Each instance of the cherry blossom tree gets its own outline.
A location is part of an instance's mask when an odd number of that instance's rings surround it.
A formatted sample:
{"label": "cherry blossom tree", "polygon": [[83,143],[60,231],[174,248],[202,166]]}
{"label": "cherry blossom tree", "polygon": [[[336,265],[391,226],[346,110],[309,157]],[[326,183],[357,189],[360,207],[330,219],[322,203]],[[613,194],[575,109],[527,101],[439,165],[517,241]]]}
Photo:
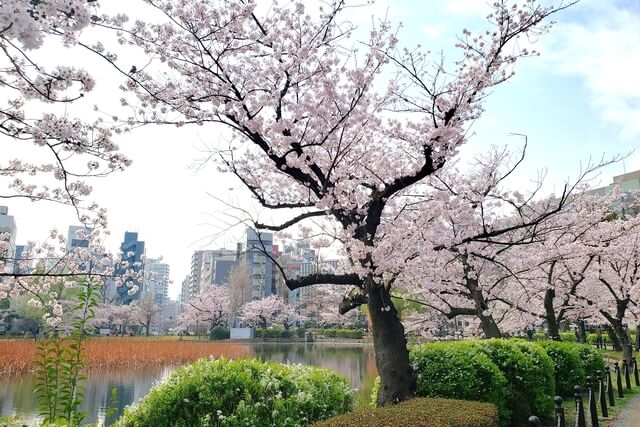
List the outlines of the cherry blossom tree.
{"label": "cherry blossom tree", "polygon": [[183,327],[196,327],[199,325],[208,324],[210,330],[218,326],[224,326],[228,324],[231,310],[230,290],[225,286],[216,286],[214,285],[207,288],[183,305],[183,311],[179,318],[179,324]]}
{"label": "cherry blossom tree", "polygon": [[266,329],[269,324],[282,324],[287,329],[297,319],[297,314],[293,308],[278,296],[272,295],[264,298],[247,302],[242,307],[240,315],[240,319],[247,323],[261,328]]}
{"label": "cherry blossom tree", "polygon": [[[522,255],[529,252],[538,254],[539,243],[554,239],[570,225],[569,220],[577,221],[577,215],[566,216],[563,211],[573,206],[583,181],[606,161],[593,164],[584,169],[577,180],[563,195],[560,204],[555,196],[539,198],[542,181],[526,192],[509,190],[505,181],[514,174],[524,158],[525,150],[518,156],[513,156],[508,150],[494,148],[490,153],[478,157],[474,165],[467,167],[464,174],[452,168],[437,172],[425,182],[422,188],[414,190],[411,203],[405,202],[390,228],[383,222],[381,229],[395,235],[402,242],[392,247],[380,246],[380,258],[387,252],[384,268],[391,281],[397,282],[393,296],[428,307],[423,323],[418,316],[412,316],[411,322],[413,331],[421,324],[431,330],[441,327],[442,320],[437,313],[450,320],[460,316],[473,316],[477,318],[484,337],[494,338],[523,330],[536,321],[538,316],[535,311],[526,308],[526,302],[532,298],[523,278],[543,261]],[[430,206],[433,215],[424,216],[425,206]],[[519,301],[524,309],[519,311]],[[402,257],[392,256],[401,253]]]}
{"label": "cherry blossom tree", "polygon": [[[9,154],[0,160],[0,177],[8,186],[0,191],[0,198],[24,197],[33,200],[47,200],[74,206],[82,222],[88,221],[90,214],[105,222],[104,211],[85,200],[92,188],[85,182],[84,178],[104,176],[128,166],[131,162],[118,151],[118,147],[112,140],[112,130],[96,121],[91,123],[65,115],[64,108],[69,104],[81,99],[95,87],[95,81],[86,71],[74,65],[66,64],[64,56],[56,57],[58,65],[50,66],[39,63],[36,51],[43,48],[45,42],[57,38],[67,49],[76,45],[79,32],[88,27],[96,16],[97,1],[89,0],[55,0],[39,1],[10,0],[3,3],[0,13],[0,56],[2,63],[0,78],[4,95],[0,110],[0,151]],[[43,104],[47,105],[45,114],[34,114]],[[29,143],[33,152],[26,157],[24,147]],[[11,158],[13,152],[17,157]]]}
{"label": "cherry blossom tree", "polygon": [[161,307],[156,302],[152,295],[146,295],[130,304],[135,311],[136,321],[144,328],[146,337],[150,335],[150,327],[156,322],[157,318],[161,311]]}
{"label": "cherry blossom tree", "polygon": [[65,236],[54,229],[43,243],[28,242],[29,251],[18,258],[13,258],[7,233],[0,235],[0,299],[21,294],[29,295],[31,305],[44,309],[44,319],[51,328],[63,327],[64,300],[68,301],[68,305],[74,306],[73,300],[69,302],[69,296],[80,290],[86,291],[88,287],[97,292],[103,291],[107,279],[115,280],[117,286],[126,286],[131,295],[138,290],[132,284],[139,278],[139,273],[131,266],[116,271],[121,262],[119,258],[108,252],[104,245],[104,240],[108,234],[98,227],[94,229],[79,229],[75,237],[86,241],[86,245],[70,247]]}
{"label": "cherry blossom tree", "polygon": [[[533,1],[513,7],[505,1],[497,1],[488,19],[492,27],[484,33],[474,34],[465,29],[459,41],[462,57],[450,69],[440,57],[431,63],[431,56],[419,49],[399,49],[396,35],[388,21],[379,22],[369,33],[369,39],[355,48],[348,39],[356,30],[342,18],[347,4],[341,0],[322,5],[316,13],[309,13],[302,2],[274,6],[261,14],[253,2],[180,2],[165,0],[148,3],[167,17],[161,24],[137,21],[130,25],[117,18],[96,24],[116,29],[122,40],[153,56],[149,67],[130,74],[124,89],[134,94],[138,123],[184,124],[222,123],[235,132],[228,150],[217,151],[224,170],[236,176],[263,207],[285,212],[298,211],[291,219],[278,224],[254,223],[255,228],[279,231],[315,217],[337,224],[345,255],[351,262],[351,271],[343,274],[319,274],[286,280],[290,289],[319,284],[359,287],[362,291],[357,303],[369,305],[377,367],[382,383],[377,401],[383,405],[408,398],[415,390],[415,381],[409,361],[403,327],[391,300],[391,280],[384,267],[387,248],[403,244],[390,232],[381,232],[383,222],[390,231],[406,197],[424,180],[443,168],[465,142],[468,124],[480,117],[485,96],[512,75],[513,63],[534,53],[517,45],[520,37],[535,37],[547,31],[546,17],[566,6],[544,7]],[[502,230],[486,230],[466,240],[497,238]],[[426,204],[427,216],[439,215]],[[110,61],[125,75],[127,70]],[[391,256],[397,262],[402,256]]]}
{"label": "cherry blossom tree", "polygon": [[584,312],[598,315],[610,325],[623,348],[624,359],[631,362],[632,352],[631,341],[625,326],[631,321],[638,322],[640,295],[640,238],[638,234],[640,227],[640,216],[627,219],[619,219],[600,223],[597,229],[589,233],[588,240],[595,258],[590,268],[590,273],[585,280],[585,285],[581,286],[576,294],[576,301]]}

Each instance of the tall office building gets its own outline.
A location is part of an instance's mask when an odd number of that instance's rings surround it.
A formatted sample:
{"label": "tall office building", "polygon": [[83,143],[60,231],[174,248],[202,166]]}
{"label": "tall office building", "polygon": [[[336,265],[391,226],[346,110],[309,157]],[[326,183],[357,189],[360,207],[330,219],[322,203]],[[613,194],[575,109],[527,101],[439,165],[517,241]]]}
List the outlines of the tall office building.
{"label": "tall office building", "polygon": [[225,284],[228,280],[229,274],[236,261],[236,251],[224,249],[216,250],[198,250],[193,253],[191,261],[191,271],[189,277],[188,295],[181,298],[185,301],[198,294],[208,286]]}
{"label": "tall office building", "polygon": [[14,258],[15,262],[14,267],[14,273],[25,273],[32,268],[33,262],[30,258],[32,257],[31,250],[32,250],[31,246],[25,245],[16,245],[15,250]]}
{"label": "tall office building", "polygon": [[67,249],[71,250],[75,248],[87,248],[89,245],[88,235],[91,233],[91,229],[83,226],[77,226],[73,225],[68,227],[67,242]]}
{"label": "tall office building", "polygon": [[15,255],[16,243],[15,245],[17,230],[16,223],[14,217],[8,214],[8,207],[4,206],[0,206],[0,234],[8,233],[8,236],[5,236],[5,240],[9,242],[9,250],[5,253],[0,253],[0,259],[3,258],[7,259],[5,267],[9,270],[13,270],[13,259]]}
{"label": "tall office building", "polygon": [[[124,240],[121,244],[120,248],[122,260],[127,262],[129,268],[139,274],[143,271],[144,266],[145,242],[138,240],[138,233],[126,231],[124,236]],[[143,291],[143,283],[137,278],[122,277],[125,281],[129,281],[138,286],[138,292],[129,295],[130,286],[124,285],[118,287],[118,298],[121,304],[129,304],[133,301],[140,299],[140,296]],[[119,265],[116,274],[121,275],[125,274],[126,269]]]}
{"label": "tall office building", "polygon": [[189,300],[190,279],[190,275],[186,275],[182,282],[180,297],[180,303],[184,304],[185,303]]}
{"label": "tall office building", "polygon": [[145,260],[144,267],[144,295],[153,299],[157,304],[162,305],[168,298],[169,277],[170,269],[168,264],[160,262],[159,259],[149,258]]}
{"label": "tall office building", "polygon": [[273,233],[258,232],[251,228],[247,228],[246,233],[246,238],[242,248],[242,262],[246,263],[249,271],[251,294],[252,299],[260,299],[276,293],[276,286],[275,277],[273,271],[275,267],[270,257],[273,257]]}
{"label": "tall office building", "polygon": [[208,251],[207,252],[204,257],[200,274],[200,284],[201,290],[206,287],[213,285],[220,285],[227,284],[230,272],[236,261],[236,251],[224,249]]}

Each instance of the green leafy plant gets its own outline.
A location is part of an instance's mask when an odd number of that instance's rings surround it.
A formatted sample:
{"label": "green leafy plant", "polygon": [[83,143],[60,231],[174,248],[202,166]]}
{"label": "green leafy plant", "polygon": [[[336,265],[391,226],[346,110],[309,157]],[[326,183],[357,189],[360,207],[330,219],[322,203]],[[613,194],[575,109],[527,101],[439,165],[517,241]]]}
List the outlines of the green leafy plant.
{"label": "green leafy plant", "polygon": [[553,399],[555,386],[553,362],[540,346],[532,343],[500,339],[475,341],[476,347],[482,350],[498,367],[507,379],[509,393],[507,404],[511,411],[511,425],[516,426],[527,425],[528,415],[535,414],[542,416],[551,417],[553,410]]}
{"label": "green leafy plant", "polygon": [[545,350],[548,355],[552,360],[554,365],[554,372],[556,387],[556,393],[562,396],[573,396],[573,387],[576,385],[583,385],[585,381],[585,372],[578,344],[552,341],[540,341],[539,343]]}
{"label": "green leafy plant", "polygon": [[468,400],[473,400],[493,403],[497,408],[500,415],[501,425],[507,425],[510,418],[510,411],[507,405],[508,391],[506,378],[497,365],[481,350],[473,343],[458,342],[454,343],[434,343],[412,347],[410,354],[411,362],[416,372],[417,388],[417,396],[424,397],[439,397]]}
{"label": "green leafy plant", "polygon": [[87,280],[78,284],[80,290],[73,293],[74,304],[71,309],[71,320],[67,328],[55,327],[48,331],[48,338],[43,340],[38,343],[33,364],[36,383],[34,391],[36,396],[40,415],[44,417],[44,424],[54,425],[62,421],[68,425],[79,425],[84,417],[84,413],[79,411],[79,407],[84,398],[84,389],[82,382],[86,379],[82,372],[84,365],[82,357],[82,346],[87,337],[87,323],[94,315],[94,310],[98,303],[98,298],[92,279]]}
{"label": "green leafy plant", "polygon": [[161,427],[238,426],[242,425],[290,427],[304,425],[350,411],[353,406],[354,396],[347,379],[336,373],[326,369],[299,365],[285,365],[246,359],[232,360],[225,359],[211,360],[201,359],[195,363],[175,371],[163,382],[155,386],[139,404],[127,408],[117,425],[129,427],[148,426]]}
{"label": "green leafy plant", "polygon": [[215,326],[217,327],[212,328],[210,332],[210,337],[209,335],[210,340],[221,340],[228,339],[230,336],[230,332],[229,330],[225,328],[220,326]]}

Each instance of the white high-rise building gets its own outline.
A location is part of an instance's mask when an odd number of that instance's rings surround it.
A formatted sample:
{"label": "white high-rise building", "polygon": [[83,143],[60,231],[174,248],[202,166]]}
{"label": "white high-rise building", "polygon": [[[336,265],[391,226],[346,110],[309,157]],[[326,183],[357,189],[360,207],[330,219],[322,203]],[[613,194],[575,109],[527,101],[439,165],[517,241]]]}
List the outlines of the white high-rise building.
{"label": "white high-rise building", "polygon": [[207,287],[215,284],[219,285],[226,282],[230,271],[236,260],[236,251],[225,249],[217,250],[198,250],[193,253],[191,261],[191,271],[189,278],[188,295],[184,295],[184,289],[182,299],[186,301],[198,294]]}
{"label": "white high-rise building", "polygon": [[144,271],[144,281],[143,292],[144,296],[148,296],[154,299],[157,304],[162,305],[168,298],[168,290],[170,278],[170,269],[169,265],[160,261],[160,259],[148,258],[145,260]]}
{"label": "white high-rise building", "polygon": [[0,206],[0,234],[7,233],[8,235],[8,241],[10,246],[7,254],[0,254],[0,257],[5,256],[10,260],[5,267],[9,268],[11,271],[13,264],[12,259],[14,258],[15,254],[17,229],[14,217],[8,214],[8,207],[4,206]]}

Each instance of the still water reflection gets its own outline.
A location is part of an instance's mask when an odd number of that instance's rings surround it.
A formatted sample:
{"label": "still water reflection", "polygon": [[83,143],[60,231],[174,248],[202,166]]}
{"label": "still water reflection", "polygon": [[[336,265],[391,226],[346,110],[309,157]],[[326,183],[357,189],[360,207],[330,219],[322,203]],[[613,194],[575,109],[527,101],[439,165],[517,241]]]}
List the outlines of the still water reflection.
{"label": "still water reflection", "polygon": [[[360,345],[254,343],[246,345],[255,356],[263,360],[269,360],[284,363],[296,363],[326,367],[339,372],[347,377],[354,388],[358,389],[357,396],[358,404],[365,404],[372,388],[375,375],[375,361],[372,348]],[[88,415],[84,421],[109,425],[121,413],[125,406],[137,401],[145,395],[154,384],[167,376],[176,366],[131,369],[90,371],[86,383],[86,397],[81,409]],[[32,375],[9,379],[0,378],[0,416],[19,416],[28,422],[35,423],[37,410],[33,390],[34,384]],[[118,408],[117,415],[108,420],[106,416],[106,408]],[[111,393],[115,388],[116,392],[115,400]]]}

